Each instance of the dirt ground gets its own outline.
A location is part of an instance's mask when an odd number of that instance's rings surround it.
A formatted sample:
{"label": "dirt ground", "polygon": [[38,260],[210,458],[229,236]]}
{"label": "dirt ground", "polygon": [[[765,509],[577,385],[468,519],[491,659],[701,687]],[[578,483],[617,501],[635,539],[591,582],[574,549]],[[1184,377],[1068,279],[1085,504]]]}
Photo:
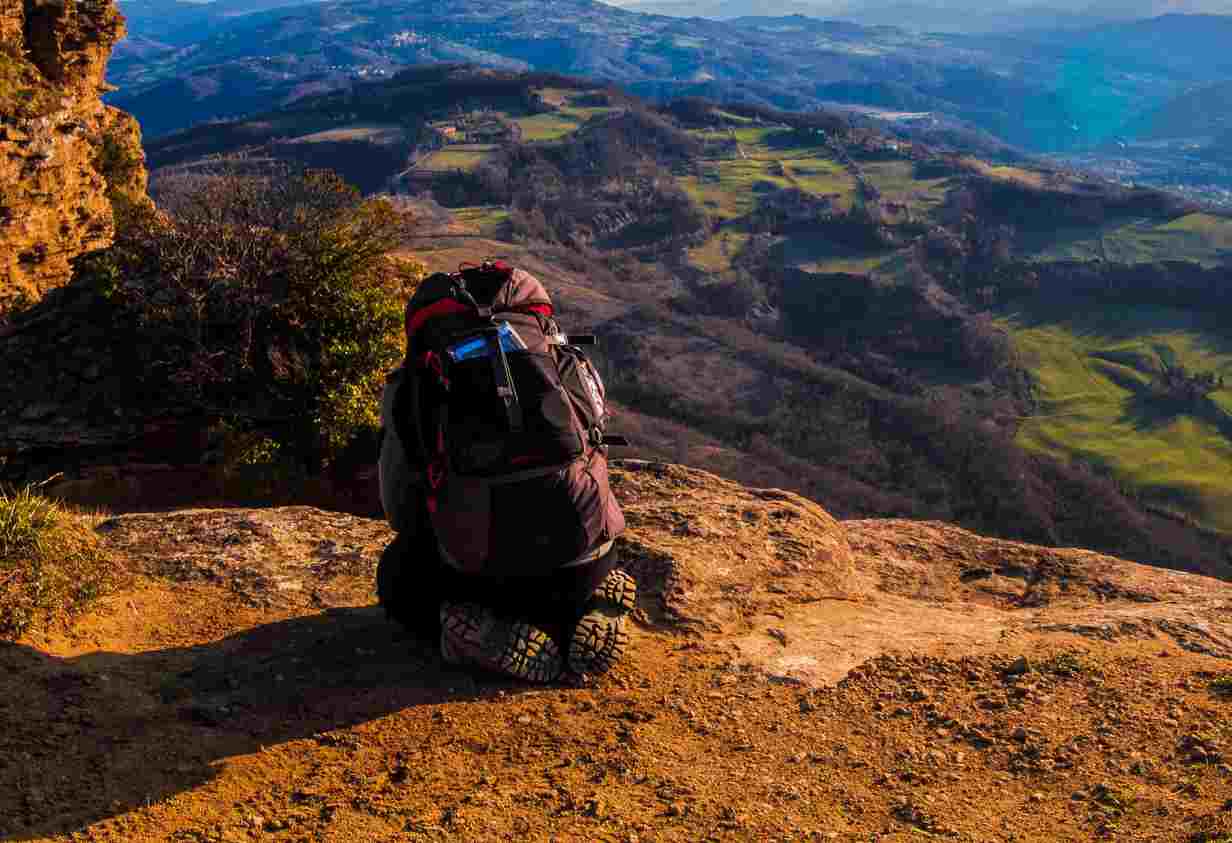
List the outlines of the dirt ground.
{"label": "dirt ground", "polygon": [[947,525],[896,521],[837,522],[814,504],[786,492],[749,489],[679,466],[626,462],[613,475],[631,526],[622,550],[642,589],[632,655],[598,681],[536,689],[441,665],[433,645],[409,638],[373,607],[372,572],[388,532],[380,522],[307,508],[200,510],[116,517],[99,529],[136,575],[132,584],[68,630],[0,647],[0,838],[15,840],[163,841],[680,840],[1232,841],[1232,693],[1232,585],[1076,551],[1050,550],[979,537]]}

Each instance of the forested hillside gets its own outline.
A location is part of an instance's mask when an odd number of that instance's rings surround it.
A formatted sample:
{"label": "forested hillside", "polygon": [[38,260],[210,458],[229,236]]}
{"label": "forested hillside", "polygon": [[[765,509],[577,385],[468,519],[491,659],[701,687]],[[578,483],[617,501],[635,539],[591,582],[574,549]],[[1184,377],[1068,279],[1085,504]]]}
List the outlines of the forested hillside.
{"label": "forested hillside", "polygon": [[[211,173],[260,170],[274,163],[332,168],[370,192],[391,192],[412,223],[402,250],[436,270],[486,256],[505,256],[544,276],[570,323],[602,334],[604,372],[641,452],[672,456],[751,482],[796,488],[842,516],[886,515],[944,519],[1014,538],[1096,548],[1140,560],[1214,572],[1226,572],[1232,504],[1218,477],[1231,463],[1223,376],[1232,365],[1220,321],[1197,316],[1223,306],[1232,221],[1163,193],[1124,188],[1069,173],[988,164],[944,148],[890,139],[826,113],[799,114],[693,98],[654,108],[618,90],[571,78],[440,67],[407,72],[393,81],[315,98],[250,121],[203,127],[149,144],[154,194]],[[1094,335],[1082,320],[1115,305],[1132,315],[1133,330]]]}

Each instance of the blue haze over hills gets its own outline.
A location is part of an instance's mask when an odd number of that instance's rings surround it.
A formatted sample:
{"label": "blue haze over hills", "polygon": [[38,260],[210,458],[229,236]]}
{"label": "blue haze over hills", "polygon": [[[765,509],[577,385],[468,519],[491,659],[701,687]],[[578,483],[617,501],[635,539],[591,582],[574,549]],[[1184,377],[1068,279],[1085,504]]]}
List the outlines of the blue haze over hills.
{"label": "blue haze over hills", "polygon": [[[1105,173],[1128,181],[1232,183],[1219,160],[1224,126],[1209,115],[1227,102],[1227,86],[1232,83],[1232,17],[1208,14],[1232,10],[1232,0],[1124,0],[1057,9],[1026,0],[992,9],[969,0],[757,0],[619,0],[620,6],[585,0],[339,0],[294,4],[294,0],[218,0],[190,3],[171,0],[122,0],[131,36],[114,54],[108,78],[121,89],[109,100],[135,114],[151,138],[201,122],[260,112],[367,78],[386,78],[405,66],[435,62],[467,62],[507,69],[552,71],[607,80],[651,99],[687,95],[752,102],[798,111],[843,104],[874,116],[910,114],[984,155],[1000,144],[1032,154],[1076,156],[1084,166],[1113,166]],[[641,13],[643,9],[724,18],[676,17]]]}

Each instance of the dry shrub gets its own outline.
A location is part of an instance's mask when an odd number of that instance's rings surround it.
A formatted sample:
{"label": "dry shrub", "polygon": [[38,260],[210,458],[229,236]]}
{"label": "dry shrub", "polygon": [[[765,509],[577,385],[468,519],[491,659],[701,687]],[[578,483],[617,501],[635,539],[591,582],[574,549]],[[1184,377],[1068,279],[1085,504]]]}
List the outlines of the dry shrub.
{"label": "dry shrub", "polygon": [[13,491],[0,490],[0,638],[16,639],[38,626],[47,628],[67,622],[113,588],[117,581],[118,568],[102,547],[93,529],[98,517],[72,511],[40,494],[36,485]]}
{"label": "dry shrub", "polygon": [[78,279],[91,284],[136,327],[140,346],[158,351],[139,368],[149,391],[161,392],[207,415],[224,419],[240,433],[273,440],[283,456],[316,472],[361,432],[379,427],[379,401],[384,375],[402,360],[404,304],[425,271],[422,263],[394,253],[413,220],[384,198],[367,199],[333,173],[274,167],[250,172],[224,161],[216,172],[184,173],[160,179],[155,185],[159,209],[132,206],[121,214],[114,246],[78,262]]}

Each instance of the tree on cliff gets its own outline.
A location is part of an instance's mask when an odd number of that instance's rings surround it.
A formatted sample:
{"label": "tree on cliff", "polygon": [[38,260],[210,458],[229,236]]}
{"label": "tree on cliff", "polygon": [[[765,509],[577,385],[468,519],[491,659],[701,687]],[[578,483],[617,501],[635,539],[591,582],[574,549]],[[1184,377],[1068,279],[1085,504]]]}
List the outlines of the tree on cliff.
{"label": "tree on cliff", "polygon": [[405,300],[424,272],[421,263],[392,255],[409,220],[384,199],[362,199],[358,191],[331,173],[278,171],[271,173],[183,174],[159,183],[159,208],[124,207],[114,245],[79,262],[79,277],[90,281],[132,320],[142,340],[158,349],[152,376],[182,394],[187,404],[229,420],[238,430],[261,434],[314,471],[338,453],[358,431],[378,425],[377,401],[383,374],[402,358],[402,317]]}

